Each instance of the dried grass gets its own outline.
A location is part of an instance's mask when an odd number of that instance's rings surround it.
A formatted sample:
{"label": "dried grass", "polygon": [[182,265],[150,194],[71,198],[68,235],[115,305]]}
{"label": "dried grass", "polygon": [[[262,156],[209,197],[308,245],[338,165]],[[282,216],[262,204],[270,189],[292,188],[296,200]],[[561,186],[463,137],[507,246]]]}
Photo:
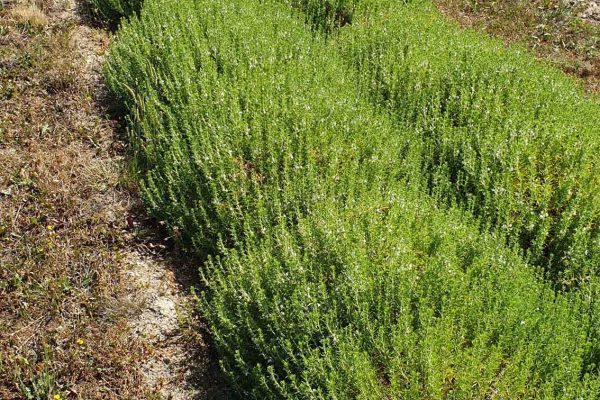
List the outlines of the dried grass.
{"label": "dried grass", "polygon": [[47,26],[49,22],[48,18],[44,12],[34,3],[32,4],[20,4],[15,7],[11,10],[11,14],[18,25],[39,29]]}
{"label": "dried grass", "polygon": [[0,24],[4,27],[0,63],[0,308],[0,398],[7,400],[26,398],[45,398],[59,393],[62,397],[93,399],[142,398],[146,396],[138,369],[144,352],[143,344],[130,336],[127,318],[133,310],[122,306],[122,299],[130,297],[130,287],[121,270],[127,267],[122,255],[133,239],[125,221],[135,201],[123,186],[122,163],[124,144],[115,140],[113,123],[102,117],[105,112],[95,99],[100,84],[81,52],[82,35],[94,42],[93,47],[103,49],[107,34],[84,31],[56,16],[62,11],[56,4],[12,3],[0,12]]}

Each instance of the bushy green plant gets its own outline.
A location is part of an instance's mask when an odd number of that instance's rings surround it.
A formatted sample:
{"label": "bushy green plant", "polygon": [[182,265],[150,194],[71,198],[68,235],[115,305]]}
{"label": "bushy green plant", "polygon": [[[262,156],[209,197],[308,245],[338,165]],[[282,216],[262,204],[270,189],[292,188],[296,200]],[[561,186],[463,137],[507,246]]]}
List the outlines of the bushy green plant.
{"label": "bushy green plant", "polygon": [[440,212],[425,199],[403,194],[389,197],[373,193],[357,198],[356,206],[343,211],[326,203],[310,216],[301,219],[294,229],[282,225],[261,241],[250,240],[241,250],[232,250],[207,265],[206,282],[210,290],[201,307],[222,358],[222,364],[238,391],[254,398],[325,399],[483,399],[487,398],[560,399],[595,399],[600,393],[600,382],[594,360],[598,362],[597,339],[589,329],[596,324],[594,311],[587,308],[577,294],[556,295],[550,285],[542,283],[515,254],[503,248],[503,242],[481,234],[457,213]]}
{"label": "bushy green plant", "polygon": [[[428,1],[417,1],[402,7],[384,0],[356,0],[353,5],[353,24],[342,29],[331,43],[357,71],[362,85],[375,104],[391,112],[404,130],[407,126],[418,134],[414,144],[422,154],[422,164],[431,193],[451,204],[458,203],[482,219],[483,223],[503,232],[511,243],[519,245],[527,251],[533,263],[544,267],[559,287],[568,287],[598,272],[600,265],[600,167],[600,105],[596,99],[586,99],[578,85],[559,71],[535,61],[533,56],[517,48],[505,49],[503,44],[473,32],[464,31],[444,20]],[[305,13],[313,13],[314,8],[298,5]],[[320,28],[327,20],[312,24]]]}
{"label": "bushy green plant", "polygon": [[[283,218],[291,224],[298,216],[310,212],[313,201],[334,195],[351,199],[351,193],[376,184],[382,190],[403,176],[419,176],[405,151],[407,146],[386,118],[374,115],[373,108],[356,90],[353,77],[339,59],[331,59],[323,46],[312,45],[315,39],[291,16],[287,8],[266,3],[263,8],[232,2],[173,2],[162,0],[144,5],[144,17],[125,23],[107,60],[106,75],[109,86],[125,103],[132,114],[132,139],[141,176],[143,194],[150,210],[160,220],[168,221],[175,234],[198,256],[214,253],[219,239],[226,248],[237,244],[248,231],[263,232]],[[269,34],[261,34],[266,23],[270,28]],[[284,16],[270,21],[271,14]]]}
{"label": "bushy green plant", "polygon": [[107,82],[130,111],[131,140],[136,153],[143,195],[152,213],[167,224],[194,255],[212,254],[202,271],[209,291],[200,301],[225,369],[236,389],[255,398],[328,398],[479,399],[487,397],[593,399],[599,395],[597,328],[599,312],[589,292],[557,294],[499,238],[480,232],[474,221],[460,212],[441,208],[420,190],[425,176],[420,169],[424,158],[418,129],[400,129],[362,98],[356,75],[319,35],[311,35],[286,7],[269,0],[146,0],[141,17],[125,22],[109,55],[106,70]]}

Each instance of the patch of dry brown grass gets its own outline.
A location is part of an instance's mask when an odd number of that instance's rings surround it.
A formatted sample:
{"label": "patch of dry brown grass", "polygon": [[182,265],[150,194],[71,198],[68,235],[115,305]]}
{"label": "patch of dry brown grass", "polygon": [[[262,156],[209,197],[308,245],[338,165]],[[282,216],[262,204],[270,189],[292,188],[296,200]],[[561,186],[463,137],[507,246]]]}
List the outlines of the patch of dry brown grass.
{"label": "patch of dry brown grass", "polygon": [[[138,367],[145,351],[143,345],[130,336],[127,320],[136,307],[123,301],[131,294],[121,269],[126,268],[123,253],[134,238],[127,220],[135,201],[125,187],[122,169],[124,144],[115,140],[112,122],[102,117],[103,111],[95,99],[100,84],[88,68],[85,55],[79,51],[85,43],[77,42],[83,35],[101,49],[107,41],[106,34],[82,31],[83,27],[54,17],[56,5],[47,3],[35,7],[14,3],[0,12],[0,133],[0,398],[4,400],[23,399],[44,399],[59,393],[64,398],[101,399],[146,398]],[[23,31],[25,25],[42,29]]]}
{"label": "patch of dry brown grass", "polygon": [[37,29],[41,29],[47,26],[49,22],[47,17],[43,11],[39,9],[35,3],[31,3],[29,4],[22,4],[18,5],[11,9],[10,13],[18,25],[28,28]]}
{"label": "patch of dry brown grass", "polygon": [[581,6],[576,6],[567,0],[507,0],[503,1],[487,0],[434,0],[440,10],[466,27],[478,29],[503,39],[507,42],[517,42],[525,44],[543,58],[561,68],[566,72],[581,78],[587,90],[600,94],[600,25],[580,18]]}

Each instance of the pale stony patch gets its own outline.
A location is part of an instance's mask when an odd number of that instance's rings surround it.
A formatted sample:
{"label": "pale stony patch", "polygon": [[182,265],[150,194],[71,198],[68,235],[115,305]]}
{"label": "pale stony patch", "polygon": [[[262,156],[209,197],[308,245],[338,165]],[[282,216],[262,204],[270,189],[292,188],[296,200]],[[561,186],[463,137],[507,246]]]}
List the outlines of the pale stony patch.
{"label": "pale stony patch", "polygon": [[179,326],[178,312],[187,300],[176,282],[174,275],[166,261],[141,255],[135,251],[126,255],[126,260],[129,270],[125,272],[135,286],[134,298],[133,303],[139,305],[139,314],[130,321],[133,334],[138,336],[146,345],[150,356],[142,369],[148,385],[167,399],[179,400],[200,398],[201,391],[185,381],[191,377],[186,365],[189,361],[186,352],[182,349],[184,340]]}

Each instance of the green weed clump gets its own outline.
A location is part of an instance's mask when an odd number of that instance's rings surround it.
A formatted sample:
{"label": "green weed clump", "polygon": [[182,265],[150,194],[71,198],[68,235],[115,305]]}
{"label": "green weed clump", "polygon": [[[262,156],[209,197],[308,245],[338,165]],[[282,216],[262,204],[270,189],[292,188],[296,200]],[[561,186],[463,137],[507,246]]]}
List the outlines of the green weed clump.
{"label": "green weed clump", "polygon": [[223,0],[146,0],[141,15],[125,22],[107,59],[106,76],[110,87],[130,112],[130,130],[143,195],[152,214],[166,222],[188,251],[207,260],[202,270],[208,290],[199,303],[233,387],[255,398],[442,398],[475,399],[497,396],[508,398],[596,398],[600,392],[598,369],[597,319],[600,313],[592,298],[579,293],[557,294],[499,238],[479,231],[477,224],[461,212],[441,208],[420,190],[427,181],[421,171],[423,161],[415,129],[400,129],[362,97],[356,75],[319,35],[312,35],[288,8],[273,1]]}
{"label": "green weed clump", "polygon": [[126,17],[139,12],[142,6],[143,0],[88,0],[90,4],[100,16],[110,22],[118,22],[121,18]]}
{"label": "green weed clump", "polygon": [[[404,6],[377,0],[355,0],[352,24],[340,29],[331,41],[333,48],[341,53],[347,62],[356,68],[361,85],[375,104],[391,113],[403,130],[414,130],[416,151],[422,155],[422,167],[431,194],[450,204],[458,204],[472,212],[486,224],[506,234],[510,243],[521,245],[535,265],[543,266],[553,281],[563,288],[578,284],[600,271],[600,156],[600,103],[595,99],[586,99],[577,84],[559,71],[536,61],[533,56],[517,48],[506,49],[503,44],[474,32],[464,31],[444,20],[428,1],[416,1]],[[306,13],[313,13],[313,8],[299,6]],[[312,24],[319,29],[327,20]]]}

